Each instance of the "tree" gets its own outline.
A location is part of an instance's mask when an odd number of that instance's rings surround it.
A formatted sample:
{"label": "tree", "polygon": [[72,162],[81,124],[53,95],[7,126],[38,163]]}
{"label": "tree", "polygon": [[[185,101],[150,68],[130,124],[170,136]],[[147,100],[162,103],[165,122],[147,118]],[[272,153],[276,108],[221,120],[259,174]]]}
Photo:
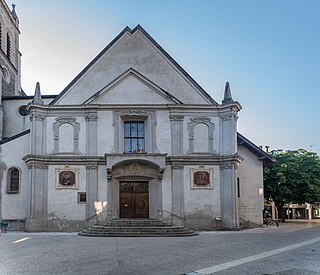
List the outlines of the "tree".
{"label": "tree", "polygon": [[265,198],[269,200],[273,200],[277,208],[280,219],[284,220],[283,207],[286,203],[297,203],[301,204],[306,202],[311,203],[320,202],[320,157],[315,153],[300,149],[299,150],[289,151],[276,150],[270,152],[271,156],[277,161],[275,163],[266,165],[264,171],[264,188]]}

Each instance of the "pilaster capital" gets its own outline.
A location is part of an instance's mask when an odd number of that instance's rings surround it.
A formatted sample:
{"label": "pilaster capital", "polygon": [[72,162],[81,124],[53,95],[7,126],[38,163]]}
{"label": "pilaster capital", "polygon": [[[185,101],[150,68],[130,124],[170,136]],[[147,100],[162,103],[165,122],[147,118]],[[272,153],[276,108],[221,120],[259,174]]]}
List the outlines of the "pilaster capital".
{"label": "pilaster capital", "polygon": [[184,169],[184,165],[182,164],[173,164],[172,167],[173,170],[183,170]]}
{"label": "pilaster capital", "polygon": [[234,121],[237,121],[238,120],[238,116],[237,112],[228,112],[230,113],[226,113],[220,114],[220,118],[223,120],[221,121],[225,121],[234,119]]}
{"label": "pilaster capital", "polygon": [[27,163],[28,170],[29,169],[34,169],[32,168],[39,169],[48,169],[49,165],[45,163],[35,162],[29,162],[31,163]]}
{"label": "pilaster capital", "polygon": [[184,119],[184,115],[177,114],[173,114],[169,116],[171,122],[172,121],[183,121]]}
{"label": "pilaster capital", "polygon": [[98,117],[97,114],[98,113],[88,113],[87,115],[86,113],[85,120],[88,121],[96,121]]}
{"label": "pilaster capital", "polygon": [[87,164],[86,165],[86,170],[97,170],[98,168],[98,164],[96,163],[89,163]]}
{"label": "pilaster capital", "polygon": [[31,112],[29,118],[30,118],[30,122],[34,121],[32,120],[39,121],[44,121],[46,116],[45,115],[44,113],[38,112]]}

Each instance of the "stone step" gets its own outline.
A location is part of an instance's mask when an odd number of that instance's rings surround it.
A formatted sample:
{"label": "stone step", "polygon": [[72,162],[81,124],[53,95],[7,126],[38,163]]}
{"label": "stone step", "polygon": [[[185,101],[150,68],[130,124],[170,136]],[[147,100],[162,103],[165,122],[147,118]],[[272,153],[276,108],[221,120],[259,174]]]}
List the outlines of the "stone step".
{"label": "stone step", "polygon": [[162,222],[158,220],[126,220],[114,220],[103,225],[93,225],[77,234],[81,236],[104,237],[158,237],[162,236],[171,237],[180,237],[195,236],[199,234],[188,228],[181,226],[172,226]]}
{"label": "stone step", "polygon": [[129,232],[131,233],[125,232],[113,232],[97,234],[95,233],[81,233],[83,232],[79,233],[80,236],[91,237],[188,237],[197,236],[198,234],[194,232],[181,234],[177,233],[157,233],[159,234],[154,233],[136,232]]}
{"label": "stone step", "polygon": [[132,232],[136,232],[153,233],[151,232],[159,233],[163,232],[163,233],[167,232],[178,233],[190,232],[190,230],[186,228],[178,229],[165,229],[161,230],[157,228],[147,228],[149,229],[143,228],[112,228],[98,229],[94,229],[90,228],[89,230],[87,229],[82,231],[82,232],[95,233],[100,233],[119,232],[128,232],[126,233]]}
{"label": "stone step", "polygon": [[113,222],[108,222],[102,225],[111,226],[116,226],[114,227],[124,226],[131,226],[136,227],[140,226],[147,227],[151,227],[158,226],[156,227],[163,226],[167,226],[169,225],[160,221],[154,220],[149,221],[145,220],[141,221],[129,221],[123,220],[125,221],[117,220]]}

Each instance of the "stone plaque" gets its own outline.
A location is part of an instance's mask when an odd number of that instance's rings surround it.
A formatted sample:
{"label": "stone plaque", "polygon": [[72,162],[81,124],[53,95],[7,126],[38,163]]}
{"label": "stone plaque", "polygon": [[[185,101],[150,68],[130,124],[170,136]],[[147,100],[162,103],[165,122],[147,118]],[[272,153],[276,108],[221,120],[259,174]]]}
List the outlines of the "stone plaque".
{"label": "stone plaque", "polygon": [[203,188],[206,189],[211,189],[212,187],[212,176],[213,172],[212,169],[191,169],[191,185],[192,189],[199,189]]}

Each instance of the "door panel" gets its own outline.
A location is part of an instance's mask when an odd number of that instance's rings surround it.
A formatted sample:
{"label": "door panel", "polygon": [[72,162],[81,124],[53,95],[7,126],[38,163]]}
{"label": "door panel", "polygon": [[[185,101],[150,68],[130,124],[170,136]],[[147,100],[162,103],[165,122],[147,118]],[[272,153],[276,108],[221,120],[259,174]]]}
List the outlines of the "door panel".
{"label": "door panel", "polygon": [[120,182],[119,190],[120,212],[120,218],[149,218],[149,199],[148,186],[148,182]]}
{"label": "door panel", "polygon": [[135,204],[136,218],[148,218],[149,216],[148,198],[149,199],[148,193],[135,193]]}
{"label": "door panel", "polygon": [[135,203],[134,198],[134,193],[120,193],[120,217],[123,218],[134,218],[135,214],[135,210],[134,207]]}

